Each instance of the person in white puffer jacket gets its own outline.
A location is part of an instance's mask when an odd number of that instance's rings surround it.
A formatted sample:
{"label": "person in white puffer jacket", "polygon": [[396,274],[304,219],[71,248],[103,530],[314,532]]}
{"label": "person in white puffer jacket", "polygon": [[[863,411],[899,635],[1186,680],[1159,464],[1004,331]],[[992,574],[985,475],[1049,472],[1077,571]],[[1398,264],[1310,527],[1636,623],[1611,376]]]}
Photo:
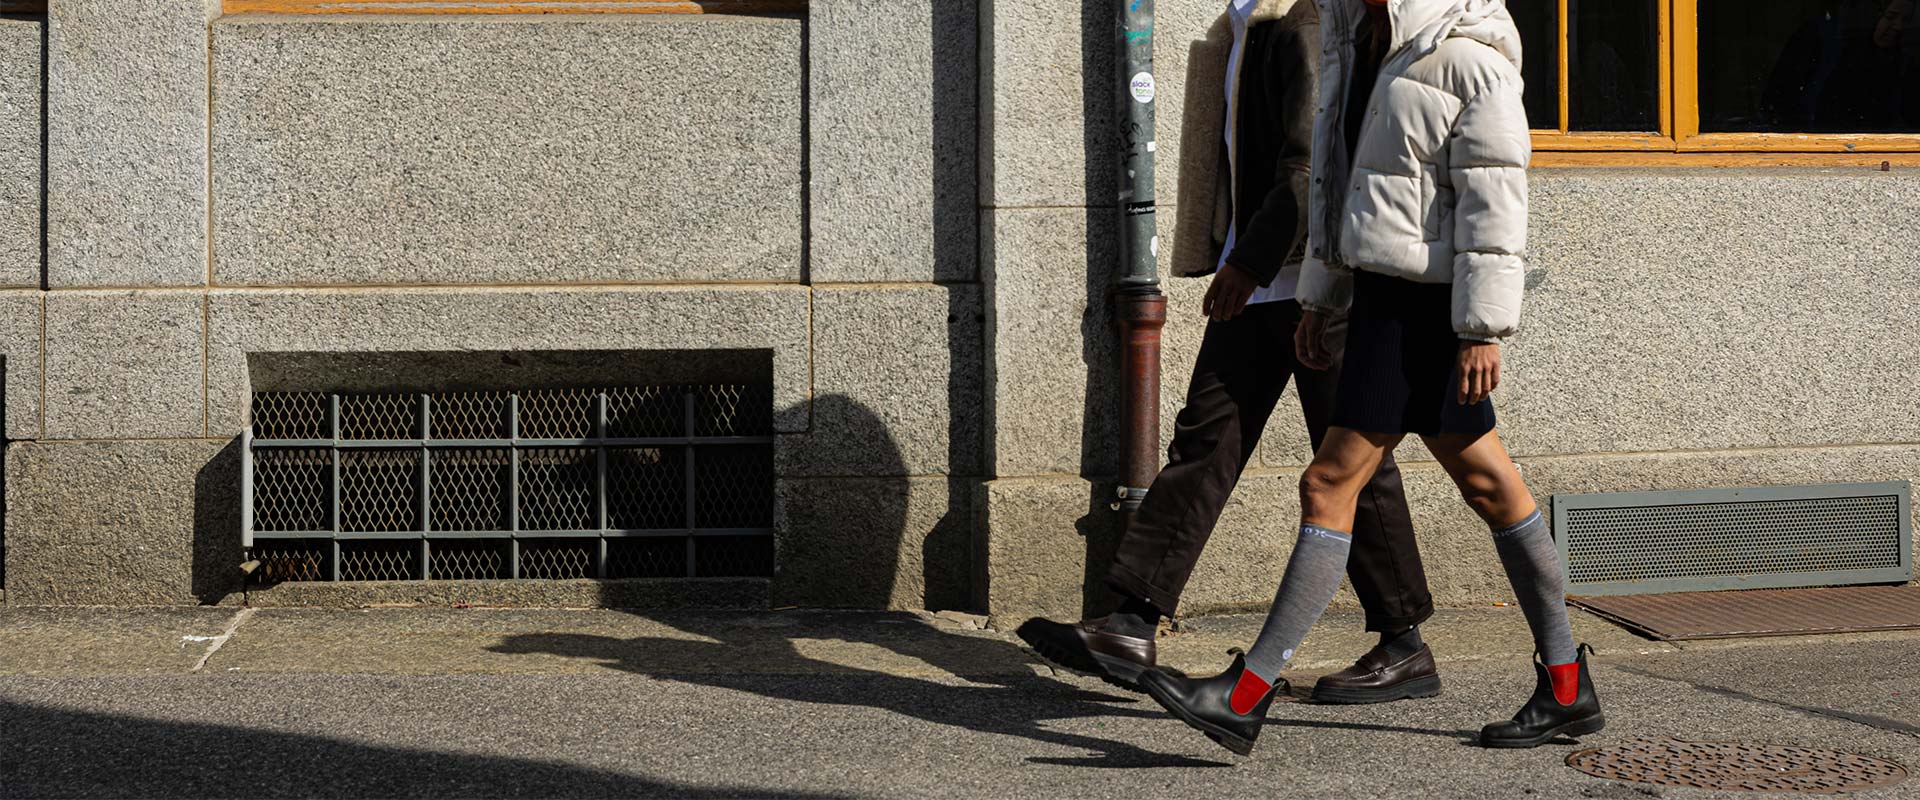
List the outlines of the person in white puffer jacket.
{"label": "person in white puffer jacket", "polygon": [[1323,49],[1313,148],[1307,255],[1297,290],[1304,312],[1293,342],[1299,362],[1317,370],[1331,364],[1323,333],[1328,322],[1345,314],[1348,338],[1330,428],[1300,480],[1302,517],[1299,535],[1265,625],[1253,645],[1221,675],[1195,679],[1157,669],[1143,674],[1138,684],[1178,718],[1239,754],[1251,751],[1286,666],[1337,590],[1352,546],[1359,490],[1406,435],[1417,434],[1493,532],[1496,550],[1532,632],[1536,648],[1534,693],[1513,718],[1483,727],[1479,742],[1488,747],[1534,747],[1553,738],[1597,733],[1606,724],[1587,669],[1586,648],[1573,640],[1565,607],[1563,564],[1547,525],[1496,432],[1491,395],[1499,381],[1500,339],[1515,333],[1523,290],[1530,136],[1523,109],[1520,36],[1501,0],[1320,0]]}

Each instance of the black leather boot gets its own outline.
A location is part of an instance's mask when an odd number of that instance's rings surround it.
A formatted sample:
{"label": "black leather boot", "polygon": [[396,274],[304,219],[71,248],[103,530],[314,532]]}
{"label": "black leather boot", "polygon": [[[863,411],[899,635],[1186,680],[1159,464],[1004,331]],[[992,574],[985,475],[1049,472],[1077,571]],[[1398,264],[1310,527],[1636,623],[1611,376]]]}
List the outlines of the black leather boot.
{"label": "black leather boot", "polygon": [[1148,670],[1139,677],[1139,685],[1164,708],[1230,751],[1243,756],[1251,752],[1278,689],[1286,684],[1280,681],[1269,687],[1246,714],[1235,713],[1230,701],[1245,671],[1245,656],[1237,654],[1228,671],[1209,678],[1192,679],[1171,674],[1161,669]]}
{"label": "black leather boot", "polygon": [[1482,729],[1480,740],[1482,746],[1492,748],[1532,748],[1560,736],[1575,737],[1598,732],[1604,728],[1605,718],[1590,678],[1587,657],[1592,648],[1582,644],[1577,655],[1577,695],[1570,705],[1562,705],[1556,697],[1548,670],[1536,657],[1534,664],[1537,676],[1536,690],[1526,704],[1510,721],[1492,723]]}

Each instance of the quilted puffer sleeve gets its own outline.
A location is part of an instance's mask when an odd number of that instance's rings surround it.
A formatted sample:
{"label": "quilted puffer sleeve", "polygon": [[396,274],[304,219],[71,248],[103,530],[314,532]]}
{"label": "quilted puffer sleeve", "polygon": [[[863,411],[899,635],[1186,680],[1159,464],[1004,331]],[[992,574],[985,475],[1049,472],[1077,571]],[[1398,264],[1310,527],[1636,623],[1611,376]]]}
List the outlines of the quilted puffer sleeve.
{"label": "quilted puffer sleeve", "polygon": [[1468,102],[1456,119],[1449,148],[1449,169],[1455,192],[1453,298],[1453,321],[1455,332],[1464,338],[1492,341],[1514,334],[1519,322],[1524,283],[1528,198],[1526,171],[1532,150],[1519,81],[1505,81],[1491,85]]}
{"label": "quilted puffer sleeve", "polygon": [[1352,275],[1348,270],[1331,267],[1322,259],[1309,255],[1304,260],[1296,291],[1298,301],[1304,309],[1336,315],[1345,313],[1351,303],[1352,289]]}

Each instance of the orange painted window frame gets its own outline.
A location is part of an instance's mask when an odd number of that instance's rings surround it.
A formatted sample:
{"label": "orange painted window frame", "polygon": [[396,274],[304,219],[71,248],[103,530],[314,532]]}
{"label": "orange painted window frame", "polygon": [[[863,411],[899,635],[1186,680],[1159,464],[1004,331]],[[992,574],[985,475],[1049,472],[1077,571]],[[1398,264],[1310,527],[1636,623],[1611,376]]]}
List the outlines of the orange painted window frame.
{"label": "orange painted window frame", "polygon": [[1569,0],[1558,0],[1559,41],[1559,129],[1533,130],[1534,163],[1541,166],[1682,165],[1728,166],[1809,165],[1920,165],[1920,134],[1811,135],[1768,133],[1701,133],[1699,115],[1698,0],[1659,0],[1659,131],[1650,132],[1578,132],[1569,130]]}
{"label": "orange painted window frame", "polygon": [[808,0],[223,0],[223,12],[230,14],[634,14],[783,14],[805,12]]}

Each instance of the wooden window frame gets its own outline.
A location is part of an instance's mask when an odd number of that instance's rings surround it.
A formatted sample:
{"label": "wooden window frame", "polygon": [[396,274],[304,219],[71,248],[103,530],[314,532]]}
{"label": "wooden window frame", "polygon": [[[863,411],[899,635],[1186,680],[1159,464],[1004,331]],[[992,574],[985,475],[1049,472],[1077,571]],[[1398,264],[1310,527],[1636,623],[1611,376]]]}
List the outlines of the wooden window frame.
{"label": "wooden window frame", "polygon": [[1570,52],[1569,0],[1557,0],[1558,41],[1558,129],[1533,129],[1534,164],[1543,166],[1690,165],[1712,166],[1773,165],[1885,165],[1920,166],[1920,134],[1702,133],[1699,127],[1698,0],[1658,0],[1658,132],[1578,132],[1569,130]]}

